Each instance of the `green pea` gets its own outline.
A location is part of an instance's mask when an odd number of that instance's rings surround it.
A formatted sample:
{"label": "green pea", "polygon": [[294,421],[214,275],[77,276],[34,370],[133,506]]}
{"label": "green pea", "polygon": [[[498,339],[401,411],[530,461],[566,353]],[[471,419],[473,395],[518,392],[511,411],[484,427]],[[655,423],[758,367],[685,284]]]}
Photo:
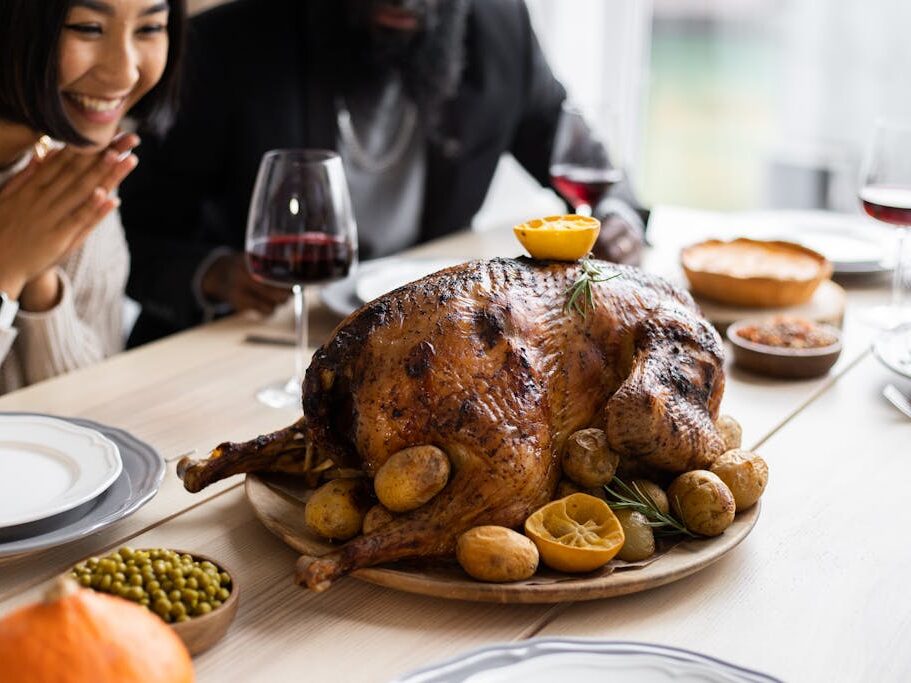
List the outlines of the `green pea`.
{"label": "green pea", "polygon": [[171,616],[177,618],[183,615],[186,615],[186,608],[184,604],[180,602],[173,602],[171,606],[170,612]]}
{"label": "green pea", "polygon": [[226,572],[223,571],[219,573],[219,578],[222,584],[230,584],[231,580],[231,579],[230,575]]}
{"label": "green pea", "polygon": [[218,590],[217,596],[219,600],[223,601],[227,600],[230,595],[230,591],[226,588],[222,588]]}
{"label": "green pea", "polygon": [[199,588],[199,583],[197,579],[192,577],[186,580],[186,588],[195,590]]}
{"label": "green pea", "polygon": [[183,589],[182,594],[183,602],[188,604],[193,605],[198,601],[199,597],[198,591],[191,589]]}
{"label": "green pea", "polygon": [[121,581],[115,580],[110,582],[110,588],[111,592],[117,593],[120,589],[124,588],[124,583]]}
{"label": "green pea", "polygon": [[134,575],[130,577],[129,581],[130,585],[135,586],[143,586],[143,581],[142,577],[138,574],[134,574]]}
{"label": "green pea", "polygon": [[133,557],[134,552],[131,548],[127,547],[121,547],[118,552],[119,556],[124,560],[127,560]]}
{"label": "green pea", "polygon": [[127,596],[131,599],[136,601],[141,600],[145,596],[145,592],[143,591],[141,587],[136,586],[132,586],[127,589]]}
{"label": "green pea", "polygon": [[171,602],[166,598],[164,599],[159,599],[154,602],[153,610],[159,615],[163,617],[170,613],[171,607]]}
{"label": "green pea", "polygon": [[145,580],[145,585],[147,590],[151,593],[160,590],[161,586],[159,582],[153,578],[149,580]]}
{"label": "green pea", "polygon": [[218,589],[215,585],[211,583],[205,586],[204,591],[210,598],[215,597],[218,591]]}
{"label": "green pea", "polygon": [[124,582],[126,579],[125,573],[117,571],[119,572],[113,572],[113,580],[119,582]]}
{"label": "green pea", "polygon": [[92,577],[89,575],[81,575],[78,580],[79,584],[84,587],[91,587]]}

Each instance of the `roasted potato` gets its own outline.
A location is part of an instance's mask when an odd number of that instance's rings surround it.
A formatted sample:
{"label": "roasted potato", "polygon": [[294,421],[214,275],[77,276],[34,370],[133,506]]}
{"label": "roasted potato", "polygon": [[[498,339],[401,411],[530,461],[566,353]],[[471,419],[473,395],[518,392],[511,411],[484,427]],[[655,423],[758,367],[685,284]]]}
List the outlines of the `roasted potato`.
{"label": "roasted potato", "polygon": [[336,479],[328,482],[316,490],[307,502],[305,508],[305,521],[309,528],[322,537],[337,540],[347,540],[358,534],[361,530],[366,513],[371,504],[367,485],[365,479]]}
{"label": "roasted potato", "polygon": [[655,551],[655,541],[653,531],[646,518],[642,513],[628,509],[613,510],[624,531],[625,541],[617,557],[622,560],[629,562],[638,562],[652,556]]}
{"label": "roasted potato", "polygon": [[553,499],[558,500],[575,493],[584,492],[583,488],[571,480],[563,478],[559,481]]}
{"label": "roasted potato", "polygon": [[680,475],[673,481],[667,493],[672,508],[687,528],[692,532],[706,536],[716,536],[722,533],[733,521],[735,513],[735,502],[731,491],[717,475],[705,470],[695,470]]}
{"label": "roasted potato", "polygon": [[362,526],[362,533],[367,534],[371,533],[393,520],[395,516],[386,508],[382,504],[377,504],[369,509],[364,518]]}
{"label": "roasted potato", "polygon": [[714,425],[721,435],[725,445],[725,450],[737,449],[741,447],[742,441],[742,429],[739,423],[732,417],[728,415],[720,415]]}
{"label": "roasted potato", "polygon": [[753,452],[739,449],[734,449],[726,452],[720,456],[711,467],[710,471],[717,475],[728,487],[733,495],[738,512],[749,508],[756,503],[764,491],[768,480],[768,466],[762,458]]}
{"label": "roasted potato", "polygon": [[562,459],[563,473],[574,482],[585,488],[593,488],[602,486],[612,480],[619,463],[619,455],[609,449],[605,432],[595,428],[590,428],[577,431],[569,437]]}
{"label": "roasted potato", "polygon": [[635,479],[632,483],[643,493],[650,497],[662,513],[667,514],[670,510],[667,496],[662,488],[652,481],[644,479]]}
{"label": "roasted potato", "polygon": [[450,473],[450,462],[445,453],[434,446],[427,445],[408,448],[393,454],[378,470],[374,479],[374,487],[378,500],[391,512],[404,512],[416,509],[431,499],[445,487]]}
{"label": "roasted potato", "polygon": [[490,582],[506,582],[523,580],[532,576],[537,569],[539,556],[537,548],[531,539],[508,528],[490,525],[475,527],[463,533],[457,540],[456,555],[458,562],[469,575],[478,580]]}

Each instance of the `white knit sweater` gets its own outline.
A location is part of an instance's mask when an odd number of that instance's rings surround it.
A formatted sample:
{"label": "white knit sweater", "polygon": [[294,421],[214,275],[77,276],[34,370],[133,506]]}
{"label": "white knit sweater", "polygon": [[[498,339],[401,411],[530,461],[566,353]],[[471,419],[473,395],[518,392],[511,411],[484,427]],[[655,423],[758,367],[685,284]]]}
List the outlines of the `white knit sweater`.
{"label": "white knit sweater", "polygon": [[[0,331],[0,394],[100,361],[123,348],[122,315],[125,286],[129,268],[129,254],[118,211],[113,211],[102,220],[79,249],[67,256],[56,268],[62,289],[60,301],[53,309],[39,313],[27,312],[20,309],[11,329]],[[25,166],[21,163],[0,176],[0,187]]]}

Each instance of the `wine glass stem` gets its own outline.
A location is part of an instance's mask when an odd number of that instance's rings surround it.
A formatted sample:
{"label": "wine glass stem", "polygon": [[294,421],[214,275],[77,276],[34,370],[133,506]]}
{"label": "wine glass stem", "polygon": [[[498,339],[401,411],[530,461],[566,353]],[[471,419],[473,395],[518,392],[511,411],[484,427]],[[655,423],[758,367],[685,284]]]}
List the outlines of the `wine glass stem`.
{"label": "wine glass stem", "polygon": [[295,284],[293,288],[296,337],[295,360],[295,380],[299,389],[303,380],[308,340],[308,319],[307,300],[305,296],[303,284]]}
{"label": "wine glass stem", "polygon": [[907,261],[905,251],[908,240],[907,239],[908,227],[899,227],[897,238],[898,241],[895,266],[893,273],[892,296],[892,305],[897,317],[896,324],[901,322],[898,317],[904,314]]}

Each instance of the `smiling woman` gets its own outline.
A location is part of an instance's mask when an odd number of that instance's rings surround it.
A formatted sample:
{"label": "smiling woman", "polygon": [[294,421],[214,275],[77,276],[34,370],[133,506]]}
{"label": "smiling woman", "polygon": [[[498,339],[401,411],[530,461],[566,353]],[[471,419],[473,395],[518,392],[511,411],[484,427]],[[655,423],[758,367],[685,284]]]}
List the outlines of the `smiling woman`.
{"label": "smiling woman", "polygon": [[100,360],[122,348],[121,312],[129,259],[117,208],[116,188],[139,161],[130,151],[139,143],[138,137],[120,132],[123,119],[129,112],[152,130],[165,128],[174,114],[186,11],[183,0],[0,0],[0,41],[5,53],[0,65],[0,393]]}

